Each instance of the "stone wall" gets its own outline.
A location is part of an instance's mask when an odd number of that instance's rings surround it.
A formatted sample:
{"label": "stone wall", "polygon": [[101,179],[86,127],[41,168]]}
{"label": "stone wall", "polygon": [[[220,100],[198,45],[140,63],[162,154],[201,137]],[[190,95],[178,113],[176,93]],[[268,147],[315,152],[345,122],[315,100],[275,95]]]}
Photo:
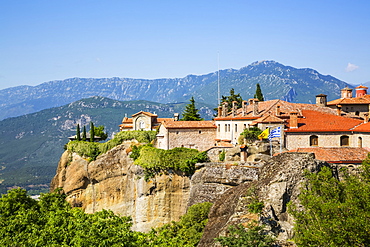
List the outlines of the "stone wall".
{"label": "stone wall", "polygon": [[363,138],[362,139],[362,147],[370,147],[370,134],[359,133],[355,134],[347,132],[323,133],[324,132],[301,133],[287,132],[286,137],[287,149],[290,150],[298,148],[305,148],[310,147],[310,136],[314,135],[318,137],[318,147],[340,147],[340,137],[344,135],[345,136],[349,136],[349,147],[359,147],[359,137]]}
{"label": "stone wall", "polygon": [[179,147],[194,148],[200,150],[198,151],[203,151],[208,149],[214,145],[215,135],[215,129],[168,129],[168,140],[169,144],[168,149],[173,149],[171,148]]}

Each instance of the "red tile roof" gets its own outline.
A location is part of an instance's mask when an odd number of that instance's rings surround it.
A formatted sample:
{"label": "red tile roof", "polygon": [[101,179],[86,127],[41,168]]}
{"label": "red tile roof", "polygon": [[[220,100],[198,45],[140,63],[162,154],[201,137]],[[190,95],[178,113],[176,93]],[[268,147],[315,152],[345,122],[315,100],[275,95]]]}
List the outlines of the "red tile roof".
{"label": "red tile roof", "polygon": [[288,151],[291,152],[299,152],[314,153],[316,159],[324,161],[331,163],[361,163],[367,156],[369,152],[369,150],[362,148],[345,147],[331,148],[311,147],[313,148],[299,148],[292,150]]}
{"label": "red tile roof", "polygon": [[148,116],[153,117],[157,116],[157,114],[153,114],[149,112],[140,111],[140,112],[133,114],[132,117],[136,116],[140,114],[143,114]]}
{"label": "red tile roof", "polygon": [[327,103],[328,106],[340,105],[357,104],[370,104],[370,95],[366,95],[359,97],[347,98],[343,98],[334,100]]}
{"label": "red tile roof", "polygon": [[[358,126],[364,122],[361,120],[330,114],[325,113],[316,111],[308,110],[302,110],[303,118],[298,118],[298,128],[294,128],[286,130],[286,132],[335,132],[350,131],[357,126]],[[289,128],[289,123],[288,126]]]}
{"label": "red tile roof", "polygon": [[[251,120],[258,119],[264,116],[268,115],[272,115],[281,118],[289,118],[290,113],[294,111],[294,112],[298,112],[298,116],[302,117],[301,110],[311,110],[329,114],[337,114],[337,110],[328,107],[324,107],[313,104],[293,103],[281,100],[275,99],[277,100],[273,100],[258,102],[258,113],[255,117],[253,114],[253,105],[247,105],[245,113],[243,117],[243,112],[241,108],[237,110],[236,114],[234,118],[230,112],[226,117],[217,117],[213,120]],[[342,112],[342,116],[355,117],[353,114]],[[279,113],[280,114],[276,115],[277,108],[279,105]]]}
{"label": "red tile roof", "polygon": [[165,121],[161,123],[168,129],[196,129],[213,128],[217,128],[213,121]]}

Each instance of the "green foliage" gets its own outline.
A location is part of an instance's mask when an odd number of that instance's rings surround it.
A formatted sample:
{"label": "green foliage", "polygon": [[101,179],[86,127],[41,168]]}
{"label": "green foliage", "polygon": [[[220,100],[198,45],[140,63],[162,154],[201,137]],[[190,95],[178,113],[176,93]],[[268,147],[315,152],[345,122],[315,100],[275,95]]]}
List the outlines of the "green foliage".
{"label": "green foliage", "polygon": [[318,173],[306,173],[307,180],[302,187],[301,193],[298,198],[305,209],[297,208],[297,205],[289,204],[289,211],[296,219],[294,240],[298,246],[370,246],[370,182],[370,159],[368,158],[362,163],[362,171],[360,175],[350,175],[347,171],[343,171],[343,179],[339,180],[334,177],[331,170],[326,166]]}
{"label": "green foliage", "polygon": [[102,125],[101,125],[97,127],[94,126],[94,132],[95,136],[101,137],[102,142],[103,141],[107,139],[108,138],[108,134],[104,132],[104,128],[106,128]]}
{"label": "green foliage", "polygon": [[233,226],[229,226],[229,231],[227,236],[216,238],[215,240],[219,242],[222,246],[235,247],[267,247],[274,246],[275,239],[271,236],[266,233],[263,226],[258,225],[257,222],[254,222],[249,224],[247,229],[242,225]]}
{"label": "green foliage", "polygon": [[208,216],[212,203],[208,202],[192,205],[184,216],[182,216],[179,222],[173,222],[156,229],[152,229],[152,230],[148,235],[147,242],[149,246],[183,246],[188,247],[197,246],[202,236],[204,227],[208,221]]}
{"label": "green foliage", "polygon": [[219,154],[219,161],[221,161],[221,162],[225,160],[226,153],[225,150],[222,150]]}
{"label": "green foliage", "polygon": [[81,140],[80,130],[80,126],[81,125],[77,124],[76,136],[76,140],[79,141]]}
{"label": "green foliage", "polygon": [[108,142],[102,143],[93,142],[77,141],[72,141],[67,144],[67,150],[74,152],[78,154],[82,157],[89,158],[94,161],[100,154],[105,153],[109,150],[118,145],[122,144],[123,141],[128,140],[136,140],[142,143],[148,143],[155,139],[156,131],[123,131],[116,134],[113,139],[109,140]]}
{"label": "green foliage", "polygon": [[93,214],[87,214],[77,208],[71,208],[69,204],[64,200],[66,196],[55,193],[47,194],[43,194],[38,202],[26,195],[26,191],[22,189],[9,190],[7,194],[2,196],[0,200],[0,245],[3,246],[119,246],[142,246],[142,233],[134,232],[130,229],[132,225],[130,217],[121,217],[114,215],[112,211],[108,211],[104,210]]}
{"label": "green foliage", "polygon": [[262,133],[262,129],[261,131],[258,127],[250,127],[252,128],[248,128],[243,131],[240,135],[244,137],[243,138],[247,140],[247,141],[251,141],[258,140],[258,136]]}
{"label": "green foliage", "polygon": [[[241,108],[242,106],[242,102],[243,100],[241,96],[240,97],[240,93],[236,95],[233,87],[230,91],[230,95],[228,96],[226,96],[222,95],[220,104],[221,106],[223,102],[227,102],[228,104],[228,108],[227,110],[228,112],[231,111],[232,106],[232,102],[235,101],[237,102],[237,108]],[[218,108],[213,109],[217,112],[218,110]]]}
{"label": "green foliage", "polygon": [[90,142],[94,142],[95,138],[95,128],[93,122],[90,122]]}
{"label": "green foliage", "polygon": [[202,121],[205,119],[201,118],[201,117],[199,113],[198,114],[198,109],[196,109],[195,105],[195,101],[193,97],[190,99],[190,103],[187,105],[186,106],[182,114],[183,116],[183,118],[179,120],[182,121]]}
{"label": "green foliage", "polygon": [[65,200],[65,195],[57,193],[42,194],[38,201],[29,197],[24,189],[15,189],[9,191],[0,198],[0,246],[87,246],[125,246],[130,247],[153,246],[196,246],[200,239],[204,228],[207,222],[209,210],[212,204],[207,202],[191,206],[186,214],[182,216],[179,222],[173,222],[160,228],[154,229],[149,233],[145,233],[135,232],[131,230],[132,223],[130,217],[122,217],[115,215],[112,211],[104,210],[91,214],[87,214],[78,208],[72,208]]}
{"label": "green foliage", "polygon": [[83,126],[83,130],[82,141],[86,141],[87,137],[85,136],[87,136],[86,131],[86,126]]}
{"label": "green foliage", "polygon": [[199,162],[204,162],[208,161],[208,157],[205,152],[200,152],[196,149],[182,148],[176,148],[168,150],[158,149],[153,147],[147,146],[143,146],[140,151],[140,156],[135,160],[135,164],[140,166],[144,168],[145,175],[146,179],[147,179],[155,175],[172,169],[176,171],[181,171],[189,175],[194,173],[195,169],[195,164]]}
{"label": "green foliage", "polygon": [[248,210],[252,213],[260,214],[262,211],[264,207],[264,203],[263,202],[259,200],[256,189],[255,187],[250,187],[252,188],[249,188],[246,196],[248,201],[248,205],[247,206]]}
{"label": "green foliage", "polygon": [[260,89],[260,85],[258,82],[256,85],[256,92],[254,96],[254,98],[258,99],[260,101],[264,101],[264,99],[261,88]]}

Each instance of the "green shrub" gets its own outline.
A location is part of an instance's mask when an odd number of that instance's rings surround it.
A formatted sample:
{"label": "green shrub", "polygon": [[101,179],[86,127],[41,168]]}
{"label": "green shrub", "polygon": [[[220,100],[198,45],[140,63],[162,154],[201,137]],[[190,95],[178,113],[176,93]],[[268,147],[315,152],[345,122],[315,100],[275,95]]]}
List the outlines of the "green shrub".
{"label": "green shrub", "polygon": [[247,140],[247,141],[251,141],[258,140],[258,136],[262,133],[262,129],[261,131],[258,127],[251,127],[253,128],[248,128],[243,131],[240,135],[244,137],[243,138]]}
{"label": "green shrub", "polygon": [[81,141],[72,141],[67,144],[67,150],[74,152],[85,158],[89,158],[94,161],[99,155],[105,153],[116,146],[122,144],[123,141],[130,140],[136,140],[141,143],[149,143],[153,141],[156,135],[156,131],[123,131],[116,134],[114,138],[104,143],[91,142]]}
{"label": "green shrub", "polygon": [[271,236],[266,233],[263,226],[258,225],[257,222],[253,222],[248,225],[248,228],[246,228],[242,225],[233,226],[229,226],[229,230],[228,235],[214,239],[218,242],[223,246],[234,247],[240,246],[247,247],[267,247],[274,246],[275,239]]}
{"label": "green shrub", "polygon": [[219,161],[224,161],[225,159],[226,154],[225,150],[221,150],[223,151],[219,153]]}
{"label": "green shrub", "polygon": [[188,175],[193,174],[195,170],[195,164],[199,162],[204,162],[208,161],[208,157],[205,152],[200,152],[196,149],[182,148],[176,148],[169,150],[158,149],[153,147],[147,146],[143,146],[140,151],[140,156],[135,160],[135,164],[140,166],[144,168],[145,175],[146,179],[152,177],[153,175],[168,171],[168,170],[172,169],[176,171],[181,171]]}

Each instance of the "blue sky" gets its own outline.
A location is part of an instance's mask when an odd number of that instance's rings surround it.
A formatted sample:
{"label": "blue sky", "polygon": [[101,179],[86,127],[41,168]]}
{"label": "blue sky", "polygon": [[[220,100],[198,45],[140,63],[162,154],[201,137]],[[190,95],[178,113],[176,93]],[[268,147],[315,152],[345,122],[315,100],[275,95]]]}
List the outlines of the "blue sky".
{"label": "blue sky", "polygon": [[183,77],[189,74],[204,74],[216,71],[218,67],[218,55],[220,69],[234,68],[238,69],[258,60],[274,60],[283,64],[299,68],[313,68],[324,74],[329,74],[346,82],[358,84],[370,81],[370,1],[315,1],[275,1],[251,1],[247,0],[211,1],[206,0],[168,1],[139,0],[135,1],[115,0],[52,0],[0,0],[0,89],[21,85],[35,85],[48,81],[65,79],[73,77],[124,77],[149,79]]}

